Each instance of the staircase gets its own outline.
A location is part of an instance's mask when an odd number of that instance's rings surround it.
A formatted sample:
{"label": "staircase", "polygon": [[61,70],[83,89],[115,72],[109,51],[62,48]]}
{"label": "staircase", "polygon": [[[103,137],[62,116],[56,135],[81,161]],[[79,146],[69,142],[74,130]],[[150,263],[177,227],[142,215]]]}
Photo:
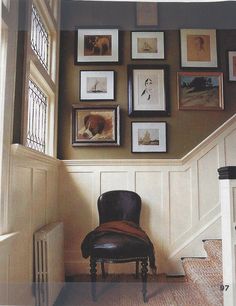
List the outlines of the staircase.
{"label": "staircase", "polygon": [[182,259],[183,266],[188,280],[196,285],[199,290],[206,301],[206,305],[213,306],[223,306],[223,293],[220,288],[223,283],[222,260],[222,240],[203,240],[204,248],[207,254],[207,258],[202,258],[196,257],[192,258],[188,257]]}

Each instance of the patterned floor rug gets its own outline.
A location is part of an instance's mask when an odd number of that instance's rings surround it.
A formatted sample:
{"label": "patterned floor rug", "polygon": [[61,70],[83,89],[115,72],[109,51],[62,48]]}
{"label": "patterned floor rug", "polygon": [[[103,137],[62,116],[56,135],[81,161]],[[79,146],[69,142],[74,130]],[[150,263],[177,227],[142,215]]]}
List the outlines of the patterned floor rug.
{"label": "patterned floor rug", "polygon": [[104,281],[99,277],[97,281],[97,302],[92,301],[91,297],[89,277],[80,275],[68,279],[65,287],[54,306],[126,306],[136,306],[140,305],[155,306],[208,306],[204,296],[202,296],[195,285],[186,281],[185,277],[167,277],[164,275],[159,275],[156,277],[150,275],[148,279],[148,301],[145,305],[142,299],[141,284],[140,280],[136,280],[132,275],[111,275]]}

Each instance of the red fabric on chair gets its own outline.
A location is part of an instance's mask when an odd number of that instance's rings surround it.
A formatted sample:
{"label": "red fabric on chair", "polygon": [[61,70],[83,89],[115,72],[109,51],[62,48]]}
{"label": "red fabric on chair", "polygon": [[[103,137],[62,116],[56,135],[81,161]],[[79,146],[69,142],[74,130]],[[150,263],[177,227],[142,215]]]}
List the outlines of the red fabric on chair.
{"label": "red fabric on chair", "polygon": [[149,257],[150,269],[151,267],[153,273],[156,273],[156,269],[154,251],[153,245],[148,236],[142,229],[140,229],[142,228],[133,222],[124,220],[122,221],[112,221],[103,223],[94,230],[87,235],[82,243],[81,248],[83,257],[86,258],[90,256],[90,249],[92,248],[93,244],[96,240],[98,238],[107,233],[117,233],[131,237],[133,237],[143,241],[147,246],[149,251],[148,253]]}

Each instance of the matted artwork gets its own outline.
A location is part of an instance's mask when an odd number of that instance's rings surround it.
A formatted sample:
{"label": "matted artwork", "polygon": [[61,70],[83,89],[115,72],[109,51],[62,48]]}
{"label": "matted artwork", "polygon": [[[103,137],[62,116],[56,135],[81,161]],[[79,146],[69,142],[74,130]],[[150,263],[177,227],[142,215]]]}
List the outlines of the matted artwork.
{"label": "matted artwork", "polygon": [[114,71],[80,71],[80,99],[81,101],[86,100],[91,100],[95,101],[102,100],[114,100],[114,75],[115,75]]}
{"label": "matted artwork", "polygon": [[167,152],[166,122],[133,122],[131,123],[132,135],[132,153],[136,153],[141,152],[139,153],[160,152]]}
{"label": "matted artwork", "polygon": [[217,55],[217,47],[216,34],[216,30],[198,29],[183,29],[180,31],[181,39],[181,67],[210,67],[214,68],[218,66]]}
{"label": "matted artwork", "polygon": [[132,59],[163,59],[165,58],[164,49],[164,32],[159,32],[149,31],[147,32],[131,32],[131,55]]}
{"label": "matted artwork", "polygon": [[87,106],[83,106],[73,105],[72,114],[72,146],[120,146],[120,113],[119,106],[93,106],[91,105]]}
{"label": "matted artwork", "polygon": [[228,64],[229,74],[228,72],[229,77],[229,81],[236,81],[236,51],[228,51]]}
{"label": "matted artwork", "polygon": [[76,33],[77,35],[77,46],[76,63],[104,63],[108,62],[117,63],[119,62],[119,33],[117,29],[78,29]]}
{"label": "matted artwork", "polygon": [[157,26],[158,24],[158,12],[157,3],[153,2],[140,2],[136,3],[136,25],[139,27],[148,27]]}
{"label": "matted artwork", "polygon": [[128,65],[128,80],[129,102],[129,116],[165,116],[169,115],[168,103],[167,94],[167,80],[168,66],[150,65]]}
{"label": "matted artwork", "polygon": [[178,72],[178,94],[179,110],[224,110],[223,87],[223,73],[219,72]]}

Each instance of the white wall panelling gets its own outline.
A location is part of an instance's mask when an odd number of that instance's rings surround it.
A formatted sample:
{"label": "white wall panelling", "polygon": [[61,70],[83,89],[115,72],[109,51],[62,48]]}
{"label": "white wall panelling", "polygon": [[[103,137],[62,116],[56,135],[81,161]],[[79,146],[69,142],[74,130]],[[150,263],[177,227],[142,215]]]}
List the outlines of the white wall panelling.
{"label": "white wall panelling", "polygon": [[[201,247],[201,239],[208,238],[220,238],[221,234],[220,223],[219,186],[217,169],[229,162],[231,166],[236,164],[235,148],[236,130],[236,116],[234,116],[182,159],[176,160],[80,160],[64,161],[61,166],[60,177],[60,216],[65,222],[65,234],[66,246],[65,253],[67,274],[89,272],[88,261],[82,258],[80,250],[80,244],[85,235],[98,224],[97,201],[98,196],[103,192],[114,189],[123,189],[136,191],[142,198],[141,224],[153,241],[157,257],[158,271],[174,274],[183,273],[180,262],[180,256],[201,256],[206,254]],[[127,267],[121,266],[117,269],[121,272],[128,272]]]}
{"label": "white wall panelling", "polygon": [[[11,162],[9,193],[9,202],[7,224],[8,232],[16,232],[18,233],[14,239],[14,244],[11,243],[11,247],[3,248],[3,242],[0,238],[0,251],[1,255],[0,268],[0,280],[2,284],[0,290],[3,290],[8,303],[2,302],[2,295],[1,295],[0,305],[34,305],[34,298],[32,294],[33,268],[33,233],[38,229],[44,225],[58,220],[58,160],[43,155],[18,145],[12,145],[10,158]],[[11,242],[12,238],[7,240]]]}
{"label": "white wall panelling", "polygon": [[222,250],[223,272],[223,284],[229,286],[227,290],[224,290],[224,305],[231,306],[235,305],[236,301],[236,285],[235,281],[236,277],[236,240],[235,229],[236,224],[235,220],[236,202],[236,179],[221,179],[220,182],[221,209],[222,213],[222,235],[224,238],[222,242]]}

